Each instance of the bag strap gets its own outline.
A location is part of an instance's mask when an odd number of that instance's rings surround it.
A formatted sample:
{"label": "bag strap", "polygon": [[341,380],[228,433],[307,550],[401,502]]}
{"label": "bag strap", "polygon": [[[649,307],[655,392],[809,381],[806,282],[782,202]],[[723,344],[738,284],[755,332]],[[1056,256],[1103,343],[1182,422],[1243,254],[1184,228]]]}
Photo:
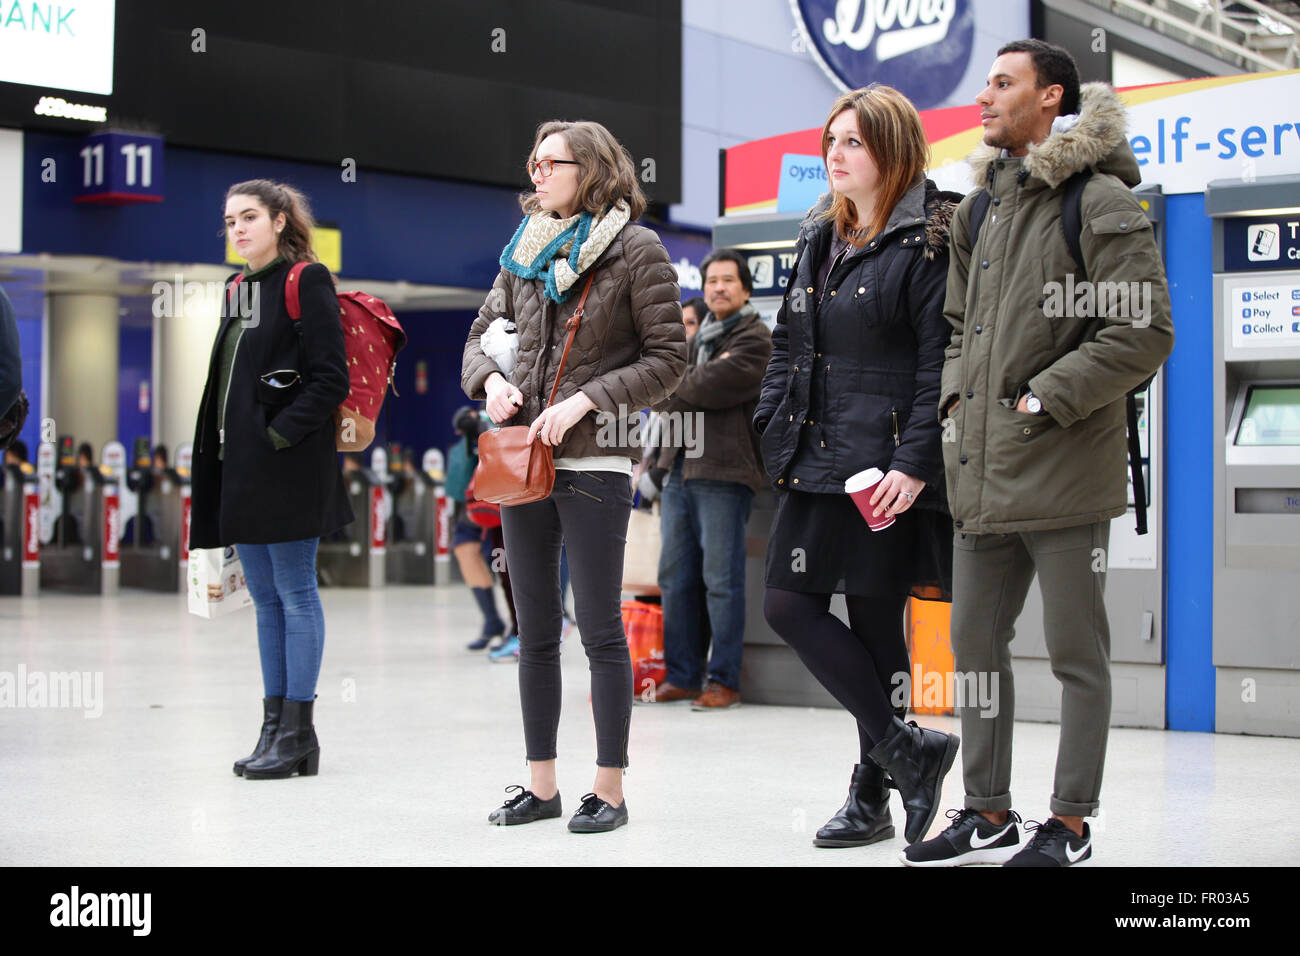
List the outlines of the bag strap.
{"label": "bag strap", "polygon": [[292,266],[286,279],[285,288],[285,303],[291,319],[296,321],[301,319],[300,288],[300,278],[303,271],[309,263],[299,262]]}
{"label": "bag strap", "polygon": [[987,189],[981,188],[972,205],[969,226],[970,246],[972,253],[978,240],[979,232],[990,205],[991,197]]}
{"label": "bag strap", "polygon": [[576,309],[572,316],[567,321],[566,326],[568,334],[565,346],[546,407],[550,406],[554,401],[565,365],[585,308],[585,304],[596,272],[593,268],[584,286],[582,294]]}

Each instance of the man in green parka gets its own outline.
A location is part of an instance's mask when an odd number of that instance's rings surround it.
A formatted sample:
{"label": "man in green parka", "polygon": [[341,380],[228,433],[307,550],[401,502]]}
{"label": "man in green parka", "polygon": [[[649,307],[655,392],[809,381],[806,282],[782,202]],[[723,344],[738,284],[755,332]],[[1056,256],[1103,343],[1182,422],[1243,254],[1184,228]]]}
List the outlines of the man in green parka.
{"label": "man in green parka", "polygon": [[[1082,86],[1070,53],[1041,41],[1024,39],[1002,47],[979,97],[984,143],[970,159],[978,189],[962,201],[954,217],[945,315],[954,329],[945,362],[939,406],[948,495],[955,528],[952,640],[958,673],[990,682],[997,710],[957,701],[962,723],[965,806],[941,835],[905,850],[904,863],[933,866],[985,862],[1038,866],[1090,864],[1094,850],[1085,817],[1097,813],[1111,707],[1109,633],[1103,593],[1110,521],[1127,509],[1125,394],[1157,371],[1174,346],[1168,291],[1152,228],[1131,188],[1140,181],[1138,163],[1125,136],[1125,112],[1115,92],[1102,83]],[[1014,625],[1036,572],[1043,592],[1045,636],[1054,674],[1062,685],[1060,739],[1050,817],[1027,841],[1010,795],[1014,695],[1010,646]],[[1079,206],[1081,263],[1074,262],[1062,223],[1066,180],[1088,170]],[[981,190],[990,194],[973,243],[972,211]]]}

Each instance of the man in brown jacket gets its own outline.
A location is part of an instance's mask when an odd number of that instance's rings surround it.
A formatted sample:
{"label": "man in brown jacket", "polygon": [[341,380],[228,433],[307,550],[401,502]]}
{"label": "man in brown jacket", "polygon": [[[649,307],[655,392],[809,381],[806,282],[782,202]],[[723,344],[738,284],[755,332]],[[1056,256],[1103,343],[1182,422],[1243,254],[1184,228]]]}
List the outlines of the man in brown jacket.
{"label": "man in brown jacket", "polygon": [[[754,493],[764,482],[756,440],[750,425],[771,351],[771,333],[749,301],[753,279],[742,255],[732,249],[714,250],[701,264],[707,313],[689,346],[687,373],[671,398],[661,406],[658,466],[651,473],[662,487],[660,582],[663,603],[666,680],[657,686],[654,697],[658,703],[692,698],[694,710],[709,711],[738,705],[745,613],[745,550],[746,528]],[[713,650],[707,666],[708,684],[702,695],[699,690],[708,642],[700,631],[706,606]]]}

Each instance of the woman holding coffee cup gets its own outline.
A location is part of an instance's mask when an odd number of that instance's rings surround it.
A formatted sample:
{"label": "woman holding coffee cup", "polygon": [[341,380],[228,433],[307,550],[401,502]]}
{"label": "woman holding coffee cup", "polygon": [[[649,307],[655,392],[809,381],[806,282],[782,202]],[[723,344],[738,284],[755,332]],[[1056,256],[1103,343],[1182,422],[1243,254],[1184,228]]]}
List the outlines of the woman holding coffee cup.
{"label": "woman holding coffee cup", "polygon": [[[847,801],[815,837],[816,846],[860,846],[893,837],[887,774],[903,795],[908,844],[923,838],[937,811],[941,784],[956,755],[959,738],[905,723],[909,665],[903,622],[907,596],[946,598],[951,580],[952,523],[946,509],[937,402],[949,328],[943,312],[948,263],[948,226],[960,195],[941,192],[924,176],[929,150],[920,118],[910,101],[893,88],[873,84],[837,98],[822,131],[822,152],[831,188],[802,221],[795,264],[773,334],[773,351],[754,418],[767,470],[778,498],[767,554],[764,616],[815,676],[856,718],[861,749]],[[829,611],[832,594],[844,593],[850,622],[847,626]]]}

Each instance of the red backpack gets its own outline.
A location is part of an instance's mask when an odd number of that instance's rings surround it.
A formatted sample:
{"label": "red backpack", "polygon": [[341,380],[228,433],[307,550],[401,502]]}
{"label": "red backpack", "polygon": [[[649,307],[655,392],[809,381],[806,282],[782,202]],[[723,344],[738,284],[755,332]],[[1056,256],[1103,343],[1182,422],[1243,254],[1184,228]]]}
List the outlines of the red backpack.
{"label": "red backpack", "polygon": [[[395,372],[395,355],[406,343],[405,333],[389,307],[382,300],[360,291],[338,292],[341,324],[343,328],[350,382],[349,395],[335,412],[337,450],[341,452],[357,452],[365,450],[374,441],[376,420]],[[300,275],[309,263],[299,262],[290,267],[285,286],[285,301],[290,318],[297,322],[302,317],[299,290]],[[229,291],[233,296],[243,274],[236,276]]]}

